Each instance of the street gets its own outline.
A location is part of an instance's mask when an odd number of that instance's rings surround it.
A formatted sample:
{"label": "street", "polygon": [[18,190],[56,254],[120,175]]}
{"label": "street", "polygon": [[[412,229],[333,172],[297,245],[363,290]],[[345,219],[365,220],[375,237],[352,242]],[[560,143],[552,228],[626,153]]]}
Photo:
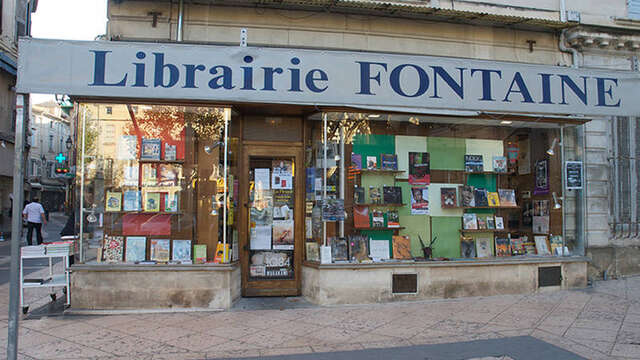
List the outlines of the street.
{"label": "street", "polygon": [[[331,359],[630,359],[640,359],[640,276],[597,282],[587,289],[564,291],[541,292],[535,294],[393,303],[370,305],[320,307],[295,299],[279,299],[265,300],[243,299],[229,312],[185,312],[163,313],[139,311],[114,315],[63,315],[35,316],[30,313],[20,321],[19,353],[21,359],[193,359],[218,358]],[[9,263],[9,242],[0,244],[0,276],[2,340],[6,343],[9,295],[8,273]],[[50,301],[48,288],[25,292],[25,299],[35,314],[40,307],[46,309]],[[57,213],[45,229],[49,238],[56,237],[65,219]],[[25,269],[36,274],[45,263],[29,263]]]}

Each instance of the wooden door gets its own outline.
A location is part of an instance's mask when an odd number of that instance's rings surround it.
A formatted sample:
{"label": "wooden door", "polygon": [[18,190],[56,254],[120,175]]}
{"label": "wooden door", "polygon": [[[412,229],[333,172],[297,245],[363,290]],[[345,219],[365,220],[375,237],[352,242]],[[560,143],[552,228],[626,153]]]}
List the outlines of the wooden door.
{"label": "wooden door", "polygon": [[301,292],[301,266],[303,253],[304,197],[304,185],[303,148],[297,144],[279,143],[275,145],[244,145],[239,188],[241,206],[239,239],[240,243],[242,274],[242,296],[298,296]]}

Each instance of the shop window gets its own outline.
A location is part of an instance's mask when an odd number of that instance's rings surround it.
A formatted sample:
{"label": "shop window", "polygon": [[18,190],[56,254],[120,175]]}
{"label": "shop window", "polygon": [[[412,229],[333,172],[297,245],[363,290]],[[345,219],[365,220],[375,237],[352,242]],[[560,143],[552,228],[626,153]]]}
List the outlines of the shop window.
{"label": "shop window", "polygon": [[[82,261],[90,263],[119,263],[138,264],[230,262],[233,240],[238,238],[233,210],[237,208],[237,199],[228,189],[237,187],[236,141],[231,142],[224,137],[225,123],[229,124],[230,111],[218,108],[152,105],[148,106],[137,105],[139,111],[135,114],[129,104],[116,104],[106,107],[107,112],[121,114],[118,118],[99,116],[104,106],[97,104],[81,104],[83,117],[78,127],[80,142],[84,136],[84,153],[80,152],[76,161],[77,168],[86,169],[76,177],[76,188],[84,194],[84,201],[80,218],[90,220],[79,224],[78,232],[86,233],[89,244],[81,255]],[[230,154],[224,163],[225,141]]]}
{"label": "shop window", "polygon": [[48,146],[49,152],[53,152],[54,150],[53,144],[54,142],[54,135],[49,135],[49,139]]}
{"label": "shop window", "polygon": [[308,213],[306,239],[307,261],[341,262],[357,263],[495,258],[562,255],[563,246],[572,254],[581,255],[583,250],[577,229],[565,232],[565,217],[577,217],[573,205],[576,191],[564,197],[562,164],[563,134],[557,124],[517,124],[501,119],[502,123],[478,119],[457,119],[455,123],[448,123],[446,119],[421,115],[341,113],[326,113],[312,116],[305,132]]}
{"label": "shop window", "polygon": [[640,19],[640,0],[627,0],[628,18],[636,20]]}
{"label": "shop window", "polygon": [[639,118],[617,117],[613,119],[613,171],[614,179],[611,183],[613,195],[611,204],[613,221],[612,230],[619,235],[632,233],[639,234],[640,206],[638,195],[640,188],[638,180],[640,173],[640,125]]}

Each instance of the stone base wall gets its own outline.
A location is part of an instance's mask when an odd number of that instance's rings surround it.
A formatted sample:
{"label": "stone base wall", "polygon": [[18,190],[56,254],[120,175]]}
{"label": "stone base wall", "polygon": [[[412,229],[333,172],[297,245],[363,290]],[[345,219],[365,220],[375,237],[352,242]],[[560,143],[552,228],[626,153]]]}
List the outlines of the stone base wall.
{"label": "stone base wall", "polygon": [[191,266],[167,265],[98,265],[76,265],[72,267],[70,290],[71,306],[76,309],[106,310],[111,309],[191,308],[222,309],[229,309],[240,294],[240,268],[234,264],[230,265],[195,265]]}
{"label": "stone base wall", "polygon": [[623,276],[636,275],[640,275],[640,246],[609,246],[607,247],[595,247],[587,249],[587,254],[592,260],[588,268],[588,273],[589,279],[599,280],[604,278],[606,273],[607,278],[615,278]]}
{"label": "stone base wall", "polygon": [[[511,263],[489,262],[482,264],[459,263],[451,264],[433,263],[359,266],[347,265],[312,265],[303,267],[303,294],[309,301],[322,305],[378,303],[384,302],[497,295],[533,293],[540,290],[576,288],[587,287],[587,258],[577,261],[556,261]],[[416,294],[392,294],[392,274],[404,274],[417,274],[418,290]],[[562,274],[562,285],[548,288],[538,288],[538,269],[542,266],[560,266]]]}

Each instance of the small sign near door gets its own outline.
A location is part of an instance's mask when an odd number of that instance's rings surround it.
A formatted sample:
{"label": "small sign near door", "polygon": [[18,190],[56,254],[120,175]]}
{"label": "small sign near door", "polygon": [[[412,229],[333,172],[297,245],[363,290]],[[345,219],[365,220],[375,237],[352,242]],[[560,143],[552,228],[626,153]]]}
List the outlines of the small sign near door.
{"label": "small sign near door", "polygon": [[580,161],[565,161],[565,172],[566,190],[575,190],[583,188],[583,163]]}

